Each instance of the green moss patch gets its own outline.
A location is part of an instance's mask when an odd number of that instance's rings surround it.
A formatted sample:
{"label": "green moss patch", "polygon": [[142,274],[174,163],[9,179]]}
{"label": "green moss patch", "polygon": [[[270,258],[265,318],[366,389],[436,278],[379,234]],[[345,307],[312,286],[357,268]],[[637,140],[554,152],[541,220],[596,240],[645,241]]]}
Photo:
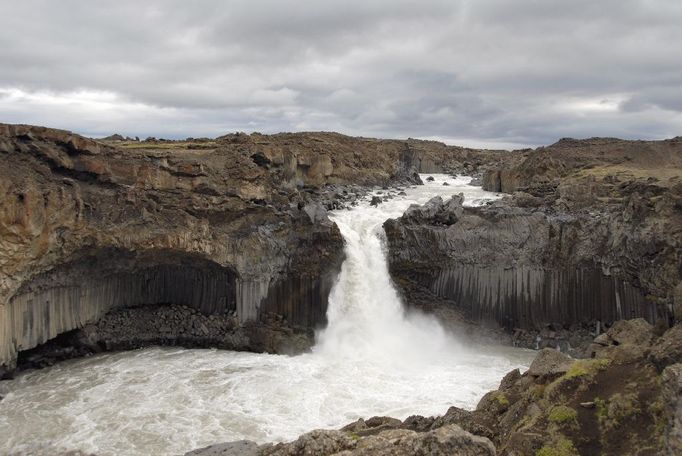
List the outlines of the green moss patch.
{"label": "green moss patch", "polygon": [[510,403],[508,399],[504,393],[498,392],[493,397],[496,402],[501,406],[504,407],[508,407]]}
{"label": "green moss patch", "polygon": [[641,409],[639,406],[638,396],[634,393],[625,393],[627,394],[615,393],[607,402],[601,401],[597,405],[597,414],[600,425],[605,431],[615,429],[625,421],[641,413]]}
{"label": "green moss patch", "polygon": [[598,372],[605,369],[611,362],[607,359],[587,359],[585,360],[578,360],[571,364],[571,365],[566,373],[563,377],[564,379],[568,379],[596,374]]}
{"label": "green moss patch", "polygon": [[541,448],[536,452],[536,456],[578,456],[579,454],[575,447],[571,441],[567,439],[562,437],[555,443],[551,445],[546,445]]}
{"label": "green moss patch", "polygon": [[576,410],[568,406],[560,405],[552,408],[549,414],[548,418],[549,422],[560,425],[573,424],[578,425],[578,414]]}

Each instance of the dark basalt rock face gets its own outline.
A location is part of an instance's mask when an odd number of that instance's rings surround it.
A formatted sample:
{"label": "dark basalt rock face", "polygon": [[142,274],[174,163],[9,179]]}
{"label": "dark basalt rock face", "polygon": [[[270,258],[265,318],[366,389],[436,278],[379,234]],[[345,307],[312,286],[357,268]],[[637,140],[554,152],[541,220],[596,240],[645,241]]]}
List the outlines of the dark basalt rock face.
{"label": "dark basalt rock face", "polygon": [[[675,309],[682,281],[682,143],[671,141],[648,143],[613,140],[572,141],[569,150],[555,146],[524,153],[519,164],[508,170],[490,171],[485,175],[491,190],[524,190],[481,208],[463,208],[458,198],[447,203],[435,199],[422,208],[413,208],[400,218],[384,224],[388,242],[390,272],[411,305],[423,305],[418,297],[426,291],[444,299],[474,321],[491,322],[515,331],[524,346],[536,347],[538,331],[543,338],[554,339],[552,345],[566,347],[564,341],[584,328],[599,329],[619,319],[642,317],[665,326],[681,316]],[[490,184],[502,174],[515,176],[498,185]],[[582,339],[589,340],[589,332],[584,332]]]}
{"label": "dark basalt rock face", "polygon": [[[642,292],[624,278],[603,273],[605,269],[594,263],[590,255],[604,249],[601,245],[566,245],[573,239],[577,239],[583,227],[578,220],[554,218],[541,213],[510,208],[504,203],[482,208],[461,208],[462,215],[457,217],[445,208],[422,224],[412,211],[400,219],[386,222],[385,229],[389,243],[391,271],[398,278],[405,278],[457,303],[475,320],[493,320],[508,328],[531,328],[548,323],[569,323],[597,320],[609,322],[628,317],[644,316],[653,321],[656,317],[656,308],[646,301]],[[584,259],[575,256],[580,249],[586,253]],[[447,223],[433,224],[434,218]]]}
{"label": "dark basalt rock face", "polygon": [[368,186],[418,182],[419,153],[430,150],[430,143],[373,140],[326,133],[263,135],[234,134],[218,138],[176,142],[163,140],[123,141],[119,138],[98,142],[65,131],[29,126],[0,124],[0,369],[7,374],[14,368],[17,354],[48,342],[61,334],[116,317],[121,327],[134,323],[121,317],[125,309],[159,305],[182,306],[206,316],[228,317],[235,336],[233,342],[188,331],[183,337],[180,326],[169,325],[172,334],[160,330],[158,337],[134,337],[122,328],[116,337],[100,330],[103,346],[132,346],[172,339],[186,345],[218,345],[255,351],[283,351],[306,345],[299,340],[302,333],[312,341],[312,329],[325,324],[327,298],[343,258],[343,242],[337,227],[328,220],[326,209],[343,207],[367,191]]}

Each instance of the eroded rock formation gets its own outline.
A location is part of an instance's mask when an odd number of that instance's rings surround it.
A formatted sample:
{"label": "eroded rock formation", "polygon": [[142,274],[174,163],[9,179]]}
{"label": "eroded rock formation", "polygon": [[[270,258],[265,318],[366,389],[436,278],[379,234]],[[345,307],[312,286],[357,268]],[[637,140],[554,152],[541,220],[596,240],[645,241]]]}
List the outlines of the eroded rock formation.
{"label": "eroded rock formation", "polygon": [[576,329],[581,325],[609,324],[619,319],[641,317],[667,326],[674,317],[680,319],[676,296],[682,280],[682,140],[631,142],[616,140],[561,141],[554,146],[523,153],[512,168],[487,171],[484,181],[490,190],[514,191],[514,195],[480,208],[463,208],[460,201],[443,202],[436,198],[423,208],[413,208],[401,218],[386,223],[391,273],[411,303],[419,305],[417,295],[426,291],[446,300],[476,321],[493,321],[509,329],[553,330]]}
{"label": "eroded rock formation", "polygon": [[[351,138],[332,133],[284,134],[274,136],[234,134],[212,140],[170,141],[94,141],[68,132],[38,127],[0,124],[0,365],[4,371],[13,369],[18,351],[28,350],[68,331],[94,323],[111,311],[135,306],[165,304],[190,306],[205,314],[232,314],[240,326],[274,315],[288,326],[311,329],[324,323],[327,297],[342,260],[342,240],[337,228],[327,218],[325,209],[339,206],[361,195],[368,186],[418,181],[419,150],[429,150],[429,143]],[[254,333],[234,348],[277,350],[276,344],[262,342],[263,335]]]}

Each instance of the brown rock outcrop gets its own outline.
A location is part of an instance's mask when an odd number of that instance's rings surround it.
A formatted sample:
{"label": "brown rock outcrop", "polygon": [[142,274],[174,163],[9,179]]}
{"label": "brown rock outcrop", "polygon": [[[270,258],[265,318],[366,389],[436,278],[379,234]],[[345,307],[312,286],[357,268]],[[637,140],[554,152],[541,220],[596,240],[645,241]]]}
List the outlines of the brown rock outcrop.
{"label": "brown rock outcrop", "polygon": [[[499,389],[486,395],[472,414],[465,419],[468,426],[476,425],[489,430],[491,438],[501,455],[533,454],[544,455],[560,454],[564,455],[595,454],[607,455],[668,454],[665,450],[679,444],[679,424],[678,407],[680,395],[678,372],[674,367],[666,373],[663,384],[659,381],[655,367],[647,358],[646,352],[658,342],[644,336],[648,331],[639,331],[639,338],[625,338],[615,351],[604,352],[595,359],[573,360],[562,358],[563,367],[552,375],[535,375],[530,371],[501,384]],[[620,322],[622,327],[641,327],[641,321]],[[548,352],[543,350],[537,358],[546,358]],[[617,337],[618,330],[610,335]],[[544,363],[537,359],[533,364]]]}
{"label": "brown rock outcrop", "polygon": [[565,178],[572,177],[593,175],[597,177],[615,176],[617,180],[619,174],[623,178],[628,175],[654,177],[662,180],[668,177],[679,176],[679,170],[682,166],[682,136],[662,141],[631,141],[612,138],[593,138],[581,140],[565,138],[552,145],[518,153],[511,159],[492,167],[484,173],[483,187],[488,190],[509,193],[524,191],[534,194],[543,193],[558,186]]}
{"label": "brown rock outcrop", "polygon": [[[443,456],[450,455],[473,456],[496,456],[495,446],[487,438],[473,435],[454,424],[443,425],[435,429],[424,432],[417,432],[404,428],[397,419],[397,425],[387,429],[376,429],[373,433],[361,437],[352,432],[331,430],[316,430],[303,435],[293,442],[274,445],[264,445],[257,449],[249,448],[249,454],[264,456],[301,456],[305,455],[324,456],[336,455],[341,456]],[[205,455],[220,454],[214,451],[224,447],[230,449],[235,444],[223,444],[192,452],[186,455]]]}

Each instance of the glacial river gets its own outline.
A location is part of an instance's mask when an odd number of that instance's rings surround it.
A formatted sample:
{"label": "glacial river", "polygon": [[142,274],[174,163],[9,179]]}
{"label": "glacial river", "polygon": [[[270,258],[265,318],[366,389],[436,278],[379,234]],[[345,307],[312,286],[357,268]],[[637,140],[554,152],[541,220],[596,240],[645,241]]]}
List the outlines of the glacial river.
{"label": "glacial river", "polygon": [[504,374],[516,367],[526,368],[533,353],[505,347],[472,347],[459,341],[456,334],[447,334],[435,320],[424,315],[405,311],[388,273],[382,225],[386,219],[400,216],[412,203],[424,203],[437,194],[445,199],[462,191],[466,205],[480,205],[499,196],[468,185],[469,178],[434,175],[434,181],[424,185],[407,189],[405,194],[372,208],[368,199],[355,208],[331,213],[345,240],[346,259],[330,297],[327,328],[319,333],[312,353],[290,356],[173,348],[154,348],[118,353],[111,353],[61,363],[48,369],[24,373],[1,385],[10,392],[0,403],[0,454],[51,454],[55,451],[76,449],[101,455],[177,455],[209,444],[242,439],[264,442],[288,440],[315,428],[338,428],[360,417],[386,415],[403,419],[412,414],[431,415],[443,414],[451,405],[472,409],[485,392],[498,386]]}

